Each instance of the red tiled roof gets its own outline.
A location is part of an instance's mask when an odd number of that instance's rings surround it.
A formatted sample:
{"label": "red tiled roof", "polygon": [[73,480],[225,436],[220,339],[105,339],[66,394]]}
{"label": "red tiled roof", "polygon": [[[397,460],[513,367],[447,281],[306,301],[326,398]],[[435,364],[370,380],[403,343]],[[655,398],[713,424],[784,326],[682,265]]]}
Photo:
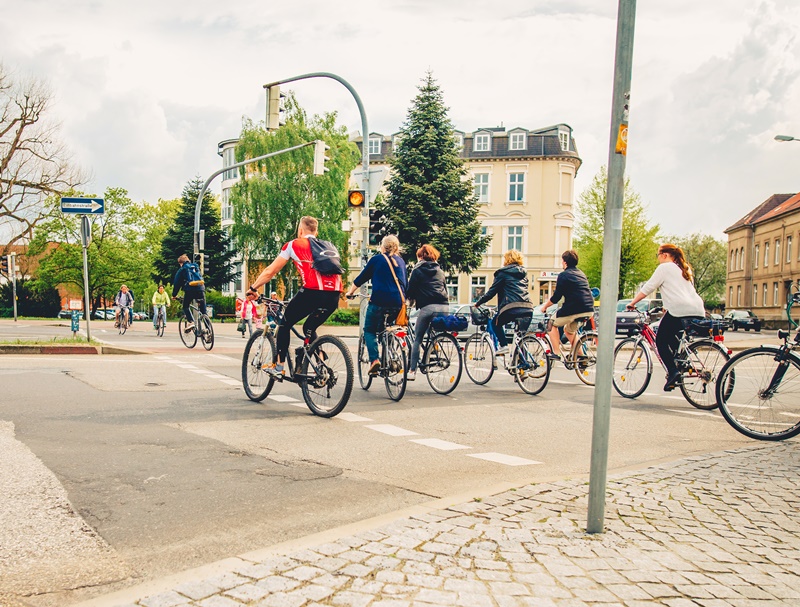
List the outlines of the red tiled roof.
{"label": "red tiled roof", "polygon": [[[737,228],[760,222],[768,216],[772,218],[790,210],[784,204],[794,200],[795,204],[800,201],[800,194],[774,194],[750,212],[744,217],[723,231],[727,233]],[[782,210],[778,211],[779,206]],[[793,206],[791,210],[797,207]]]}
{"label": "red tiled roof", "polygon": [[757,218],[758,219],[752,223],[758,223],[763,222],[794,210],[800,209],[800,193],[799,193],[786,200],[775,207],[773,209]]}

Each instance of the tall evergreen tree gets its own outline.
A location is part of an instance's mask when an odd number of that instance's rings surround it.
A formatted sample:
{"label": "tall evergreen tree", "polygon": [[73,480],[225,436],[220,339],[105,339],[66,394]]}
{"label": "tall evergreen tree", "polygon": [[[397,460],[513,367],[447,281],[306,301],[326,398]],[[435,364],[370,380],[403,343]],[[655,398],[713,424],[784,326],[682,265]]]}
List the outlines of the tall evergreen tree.
{"label": "tall evergreen tree", "polygon": [[440,263],[445,272],[469,272],[480,266],[482,256],[491,238],[481,235],[481,226],[477,220],[478,208],[471,181],[464,179],[467,171],[459,152],[441,90],[429,71],[421,84],[401,130],[400,141],[392,162],[393,171],[388,186],[389,194],[383,202],[376,205],[383,214],[389,231],[397,235],[404,247],[407,261],[415,260],[415,252],[423,243],[433,244],[441,253]]}
{"label": "tall evergreen tree", "polygon": [[[181,197],[181,205],[173,223],[169,228],[161,243],[161,254],[154,262],[153,278],[158,282],[171,283],[177,268],[177,259],[182,253],[192,257],[194,245],[194,223],[196,203],[204,182],[198,176],[184,187]],[[221,229],[219,204],[210,192],[206,190],[201,206],[200,229],[205,230],[204,251],[207,262],[204,277],[206,288],[220,288],[235,278],[236,274],[232,260],[235,254],[230,245],[230,240],[226,232]]]}

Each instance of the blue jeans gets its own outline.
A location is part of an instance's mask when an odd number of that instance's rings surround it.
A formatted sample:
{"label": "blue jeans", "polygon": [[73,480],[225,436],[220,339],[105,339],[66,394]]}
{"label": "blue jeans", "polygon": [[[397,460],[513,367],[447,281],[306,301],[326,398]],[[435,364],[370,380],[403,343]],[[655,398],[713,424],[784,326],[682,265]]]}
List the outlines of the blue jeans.
{"label": "blue jeans", "polygon": [[445,316],[449,314],[449,306],[446,304],[430,304],[420,309],[416,320],[415,329],[415,337],[411,352],[411,358],[409,368],[410,371],[415,371],[418,367],[421,345],[428,330],[430,324],[433,319],[440,316]]}
{"label": "blue jeans", "polygon": [[389,323],[393,323],[400,309],[399,307],[384,307],[369,303],[365,313],[363,334],[370,361],[380,360],[377,338],[377,333],[381,331],[385,328],[384,319],[387,314]]}
{"label": "blue jeans", "polygon": [[153,322],[154,328],[157,327],[158,316],[161,312],[163,315],[165,325],[166,323],[166,306],[163,304],[153,305]]}

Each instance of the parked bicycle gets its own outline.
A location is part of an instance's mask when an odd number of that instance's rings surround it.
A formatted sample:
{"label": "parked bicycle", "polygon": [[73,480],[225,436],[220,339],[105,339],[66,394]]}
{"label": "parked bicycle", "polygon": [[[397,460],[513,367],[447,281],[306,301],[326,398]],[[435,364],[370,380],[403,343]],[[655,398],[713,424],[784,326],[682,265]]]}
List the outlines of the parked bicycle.
{"label": "parked bicycle", "polygon": [[[178,324],[178,329],[181,340],[187,348],[194,348],[199,338],[205,349],[210,351],[213,347],[214,343],[214,333],[211,321],[207,315],[201,312],[194,301],[190,303],[190,311],[194,327],[187,331],[187,322],[185,317],[181,317]],[[180,302],[183,298],[175,298]]]}
{"label": "parked bicycle", "polygon": [[121,306],[120,311],[119,319],[116,325],[118,329],[120,335],[124,335],[129,327],[132,325],[132,311],[130,307],[126,306]]}
{"label": "parked bicycle", "polygon": [[[315,415],[328,418],[336,415],[344,409],[351,395],[354,374],[352,358],[349,350],[339,337],[328,335],[320,336],[311,343],[292,325],[292,333],[302,340],[302,345],[296,348],[294,359],[288,355],[286,362],[287,375],[277,377],[268,373],[266,369],[278,361],[275,337],[270,326],[266,326],[253,332],[244,351],[242,363],[242,379],[245,392],[252,401],[260,402],[268,396],[276,381],[285,381],[298,384],[301,388],[305,403]],[[276,316],[277,324],[281,323],[287,303],[268,299],[262,295],[257,303],[268,303],[279,310]]]}
{"label": "parked bicycle", "polygon": [[[448,327],[444,319],[455,318],[454,316],[446,316],[432,319],[421,345],[421,353],[418,370],[421,374],[425,375],[430,386],[435,392],[445,395],[451,393],[457,386],[461,378],[463,367],[463,362],[461,356],[461,349],[456,338],[460,329],[452,327]],[[414,329],[410,324],[407,328],[406,342],[409,348],[414,342]],[[466,319],[461,319],[464,321],[463,328],[466,328]]]}
{"label": "parked bicycle", "polygon": [[[505,369],[524,392],[533,395],[540,393],[547,385],[550,373],[550,366],[547,359],[544,339],[537,336],[537,332],[543,334],[545,325],[530,327],[526,330],[521,329],[520,320],[515,321],[513,342],[508,354],[502,357]],[[471,308],[472,322],[479,327],[479,331],[472,335],[467,341],[464,348],[464,357],[467,376],[478,385],[486,384],[492,377],[497,366],[497,357],[496,352],[498,344],[492,321],[493,313],[486,307]]]}
{"label": "parked bicycle", "polygon": [[[717,407],[715,388],[720,371],[730,357],[729,351],[719,343],[723,340],[720,322],[709,319],[695,320],[685,320],[674,362],[681,374],[678,384],[683,395],[690,404],[699,409],[710,410]],[[636,398],[646,391],[653,373],[652,355],[663,365],[656,344],[656,333],[650,325],[649,314],[639,311],[642,322],[640,334],[622,340],[615,348],[614,359],[613,385],[616,391],[625,398]]]}
{"label": "parked bicycle", "polygon": [[[595,386],[598,335],[594,325],[594,318],[590,316],[582,321],[578,322],[578,330],[573,348],[568,340],[559,344],[562,356],[561,361],[566,369],[574,371],[579,379],[586,385]],[[553,352],[553,346],[550,339],[549,332],[552,327],[554,316],[550,315],[547,319],[544,334],[537,333],[537,337],[546,341],[546,348],[548,352]],[[556,362],[550,358],[551,366]]]}
{"label": "parked bicycle", "polygon": [[[778,330],[778,337],[783,343],[779,346],[761,346],[745,350],[735,355],[721,369],[716,387],[716,399],[723,416],[733,428],[749,438],[772,441],[784,440],[800,434],[800,357],[796,352],[800,347],[800,331],[790,341],[790,331]],[[800,302],[800,293],[790,294],[787,306],[787,314],[792,328],[798,327],[790,313],[792,304]]]}
{"label": "parked bicycle", "polygon": [[[377,377],[383,377],[388,397],[395,401],[399,401],[405,393],[407,385],[407,373],[409,357],[405,339],[407,334],[405,327],[386,324],[390,315],[386,314],[383,323],[384,329],[377,334],[381,365]],[[358,372],[360,385],[363,390],[369,389],[375,376],[368,374],[371,363],[363,333],[359,337],[357,352]],[[369,296],[356,292],[350,299],[357,297],[362,297],[364,302],[368,301]]]}

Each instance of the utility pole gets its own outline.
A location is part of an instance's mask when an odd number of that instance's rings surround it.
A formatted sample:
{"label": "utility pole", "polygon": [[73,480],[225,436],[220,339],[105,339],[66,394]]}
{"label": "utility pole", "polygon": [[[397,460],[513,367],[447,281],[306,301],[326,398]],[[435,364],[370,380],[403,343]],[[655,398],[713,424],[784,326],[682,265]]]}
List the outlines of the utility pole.
{"label": "utility pole", "polygon": [[619,0],[609,154],[602,268],[600,313],[598,337],[598,354],[594,406],[587,526],[587,533],[599,533],[603,531],[608,459],[608,445],[610,421],[610,404],[613,375],[613,354],[616,319],[616,301],[619,283],[619,270],[623,213],[624,176],[626,164],[629,110],[636,0]]}
{"label": "utility pole", "polygon": [[18,318],[17,300],[16,279],[16,252],[12,252],[9,256],[9,267],[12,283],[12,289],[13,311],[14,321],[17,322]]}

